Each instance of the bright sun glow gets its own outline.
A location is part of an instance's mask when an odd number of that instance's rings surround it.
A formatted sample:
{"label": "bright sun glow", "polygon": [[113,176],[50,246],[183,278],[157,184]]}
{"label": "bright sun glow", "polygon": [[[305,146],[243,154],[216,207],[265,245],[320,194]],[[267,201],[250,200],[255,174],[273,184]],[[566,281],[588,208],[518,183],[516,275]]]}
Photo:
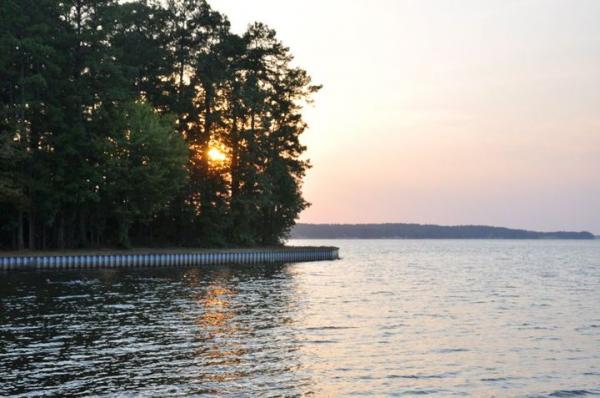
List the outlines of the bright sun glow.
{"label": "bright sun glow", "polygon": [[217,148],[213,147],[209,149],[208,154],[210,160],[214,162],[222,162],[226,160],[226,155],[220,150]]}

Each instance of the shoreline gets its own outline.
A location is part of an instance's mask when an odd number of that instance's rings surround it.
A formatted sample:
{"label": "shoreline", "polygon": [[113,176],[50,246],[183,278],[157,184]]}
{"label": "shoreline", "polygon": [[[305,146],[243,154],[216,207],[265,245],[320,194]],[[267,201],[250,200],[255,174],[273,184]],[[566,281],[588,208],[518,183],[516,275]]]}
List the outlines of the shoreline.
{"label": "shoreline", "polygon": [[156,248],[148,247],[138,247],[129,249],[107,248],[81,249],[49,250],[32,250],[26,249],[19,251],[12,250],[6,251],[0,250],[0,258],[7,257],[31,257],[54,256],[97,255],[133,255],[156,254],[179,254],[202,253],[227,252],[235,253],[265,251],[272,251],[299,250],[297,251],[320,249],[339,249],[338,247],[332,246],[285,246],[243,247],[209,248],[177,247]]}
{"label": "shoreline", "polygon": [[0,253],[0,271],[6,271],[63,270],[80,269],[113,269],[175,267],[214,265],[245,265],[271,263],[286,263],[316,261],[326,261],[339,259],[339,248],[331,246],[284,246],[271,248],[195,249],[141,249],[123,250],[73,251],[53,252],[49,254],[41,252],[31,252],[31,256],[24,253]]}

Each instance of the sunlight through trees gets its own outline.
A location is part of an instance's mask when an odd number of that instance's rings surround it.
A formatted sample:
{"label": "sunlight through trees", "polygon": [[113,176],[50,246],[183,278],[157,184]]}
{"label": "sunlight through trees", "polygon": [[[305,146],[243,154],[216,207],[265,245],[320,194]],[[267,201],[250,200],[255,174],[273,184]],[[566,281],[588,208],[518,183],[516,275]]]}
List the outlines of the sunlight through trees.
{"label": "sunlight through trees", "polygon": [[256,22],[242,35],[231,33],[228,19],[201,0],[139,1],[121,3],[115,0],[5,0],[0,3],[0,210],[0,240],[4,248],[28,249],[144,245],[262,245],[279,243],[307,204],[301,194],[302,179],[309,165],[301,156],[306,149],[298,139],[306,127],[300,111],[318,89],[305,71],[292,65],[292,55],[268,26]]}

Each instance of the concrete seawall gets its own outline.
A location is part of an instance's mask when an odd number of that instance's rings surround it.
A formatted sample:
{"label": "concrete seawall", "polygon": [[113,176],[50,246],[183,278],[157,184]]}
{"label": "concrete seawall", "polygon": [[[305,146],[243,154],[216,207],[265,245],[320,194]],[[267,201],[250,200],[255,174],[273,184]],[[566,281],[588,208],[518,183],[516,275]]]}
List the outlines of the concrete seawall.
{"label": "concrete seawall", "polygon": [[146,253],[136,252],[113,254],[80,254],[62,255],[4,256],[0,255],[0,271],[60,270],[79,269],[114,269],[137,268],[178,267],[227,264],[239,265],[317,261],[334,260],[339,258],[339,249],[335,247],[285,247],[272,249],[216,250],[203,251],[185,250],[181,252],[172,251],[166,252]]}

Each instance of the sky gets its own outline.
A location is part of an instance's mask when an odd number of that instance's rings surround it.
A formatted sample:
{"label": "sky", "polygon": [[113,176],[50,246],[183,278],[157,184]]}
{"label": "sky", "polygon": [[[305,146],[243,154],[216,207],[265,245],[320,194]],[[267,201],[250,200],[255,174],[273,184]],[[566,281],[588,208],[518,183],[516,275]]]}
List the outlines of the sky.
{"label": "sky", "polygon": [[301,214],[299,222],[326,223],[409,222],[452,225],[483,224],[542,230],[588,230],[600,235],[600,22],[600,0],[464,0],[460,1],[406,0],[211,0],[212,7],[228,15],[234,31],[241,33],[250,22],[261,21],[270,25],[295,56],[295,63],[308,71],[315,82],[324,86],[304,115],[311,128],[303,136],[313,168],[306,175],[303,192],[312,206]]}

